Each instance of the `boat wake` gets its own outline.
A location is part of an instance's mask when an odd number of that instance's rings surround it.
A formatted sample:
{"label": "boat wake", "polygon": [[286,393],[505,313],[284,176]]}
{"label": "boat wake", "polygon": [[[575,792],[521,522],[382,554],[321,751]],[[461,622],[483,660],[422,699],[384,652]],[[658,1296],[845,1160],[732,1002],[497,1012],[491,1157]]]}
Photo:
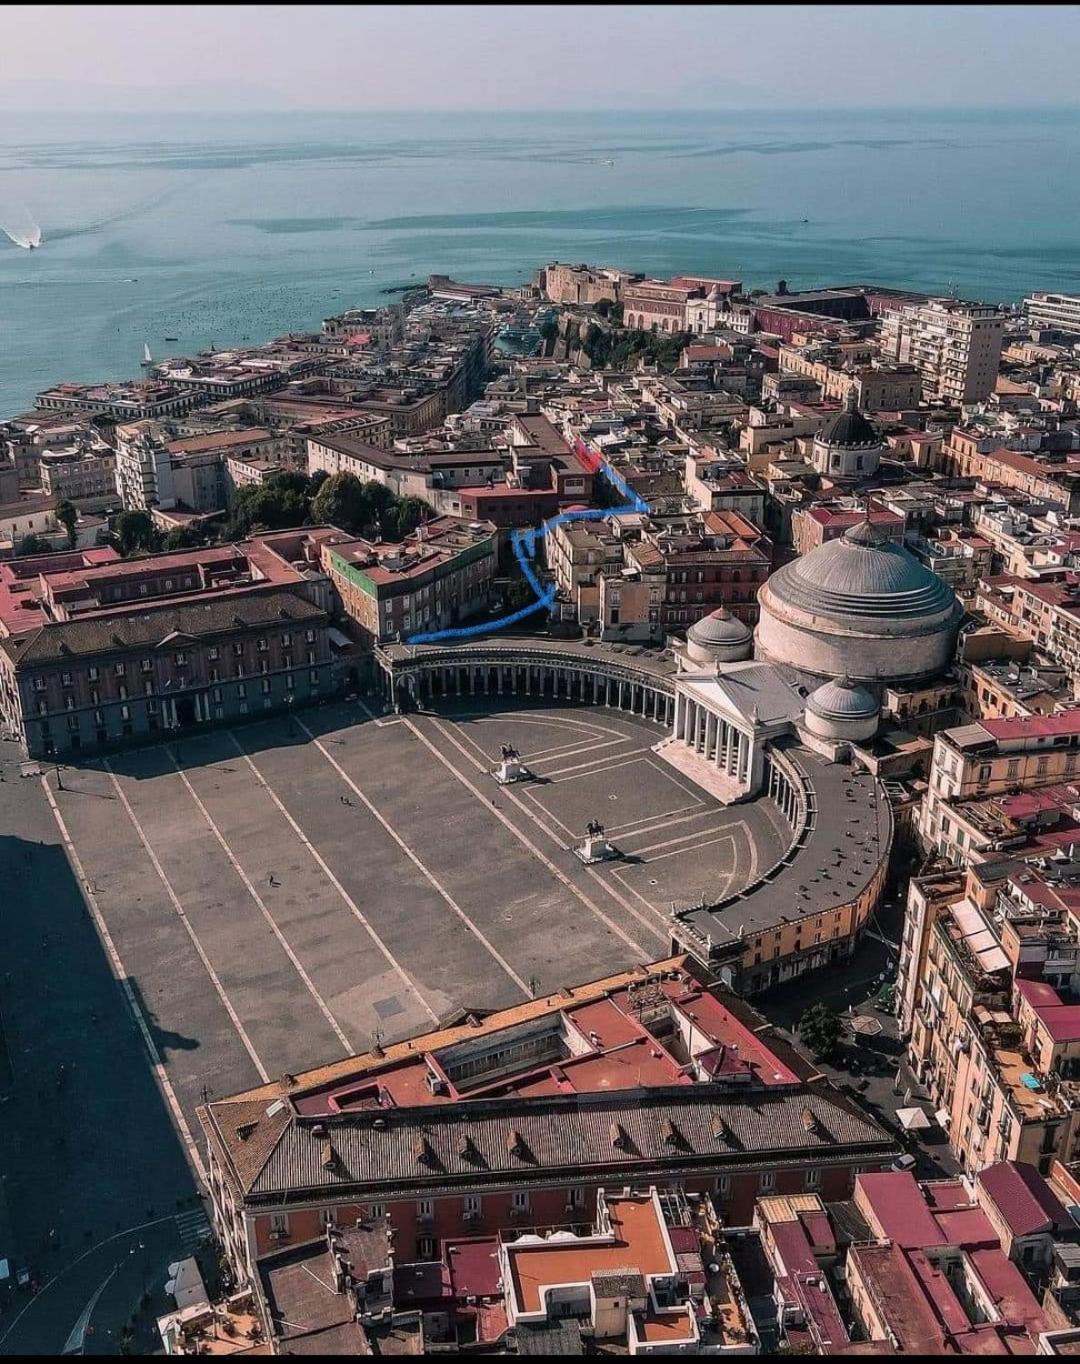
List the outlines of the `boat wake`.
{"label": "boat wake", "polygon": [[36,249],[42,245],[42,229],[26,210],[9,212],[0,223],[0,230],[17,246],[24,249]]}

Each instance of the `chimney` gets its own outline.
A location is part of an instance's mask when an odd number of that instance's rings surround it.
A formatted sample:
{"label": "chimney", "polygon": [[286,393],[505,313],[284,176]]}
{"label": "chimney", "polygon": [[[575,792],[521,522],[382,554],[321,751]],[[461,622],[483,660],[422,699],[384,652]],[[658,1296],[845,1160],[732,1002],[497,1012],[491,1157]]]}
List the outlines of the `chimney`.
{"label": "chimney", "polygon": [[731,1135],[731,1130],[729,1126],[722,1116],[715,1113],[711,1120],[711,1130],[714,1137],[720,1140],[727,1141]]}
{"label": "chimney", "polygon": [[665,1145],[674,1146],[681,1146],[685,1143],[682,1135],[677,1127],[670,1119],[665,1117],[661,1123],[661,1133],[662,1139]]}
{"label": "chimney", "polygon": [[431,1167],[437,1166],[439,1162],[434,1150],[426,1136],[419,1135],[413,1145],[413,1154],[418,1163]]}

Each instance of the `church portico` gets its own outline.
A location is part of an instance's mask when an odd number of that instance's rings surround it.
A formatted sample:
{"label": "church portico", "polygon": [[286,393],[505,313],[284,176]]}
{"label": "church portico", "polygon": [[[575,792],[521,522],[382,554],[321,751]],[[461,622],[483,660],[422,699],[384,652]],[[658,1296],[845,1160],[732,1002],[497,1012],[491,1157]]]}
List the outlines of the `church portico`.
{"label": "church portico", "polygon": [[786,732],[802,712],[803,699],[772,668],[752,662],[719,665],[717,669],[683,673],[675,681],[675,710],[672,736],[657,745],[655,752],[726,803],[758,795],[765,780],[765,747],[770,740]]}

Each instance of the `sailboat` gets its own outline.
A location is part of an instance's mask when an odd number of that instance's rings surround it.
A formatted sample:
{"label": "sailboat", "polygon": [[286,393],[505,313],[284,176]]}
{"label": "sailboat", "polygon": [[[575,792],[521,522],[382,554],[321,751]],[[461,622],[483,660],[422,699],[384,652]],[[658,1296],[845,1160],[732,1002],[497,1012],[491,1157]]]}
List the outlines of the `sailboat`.
{"label": "sailboat", "polygon": [[154,361],[148,344],[144,342],[143,353],[143,359],[141,364],[144,369],[153,366]]}

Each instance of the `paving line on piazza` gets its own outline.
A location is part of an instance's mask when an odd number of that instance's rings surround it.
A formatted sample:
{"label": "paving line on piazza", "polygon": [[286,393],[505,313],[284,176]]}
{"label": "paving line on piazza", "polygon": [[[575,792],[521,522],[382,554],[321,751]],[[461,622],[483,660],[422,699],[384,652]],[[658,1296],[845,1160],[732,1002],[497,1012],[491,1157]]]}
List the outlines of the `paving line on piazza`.
{"label": "paving line on piazza", "polygon": [[[693,849],[683,848],[675,851],[685,852],[731,839],[734,863],[725,877],[719,896],[726,895],[738,879],[746,885],[755,879],[759,859],[757,844],[744,819],[721,832],[717,829],[695,829],[672,842],[693,843]],[[665,926],[661,936],[667,941],[670,916],[664,907],[651,901],[630,885],[618,868],[594,869],[584,868],[597,884],[639,922],[641,916],[612,883],[613,878]],[[623,826],[607,826],[607,833],[623,832],[625,841],[657,831],[669,829],[672,825],[706,818],[717,812],[703,800],[699,800],[697,809],[688,815],[678,811],[663,812]],[[516,803],[525,815],[562,850],[568,846],[541,815],[523,806],[519,798],[506,787],[502,793]],[[442,723],[450,723],[462,740],[489,762],[491,756],[467,733],[452,721],[433,722],[436,729],[442,729]],[[737,837],[740,833],[748,845],[747,872],[746,877],[738,877]],[[465,757],[479,770],[488,771],[487,763],[463,751]],[[636,858],[651,850],[647,848],[627,847],[625,851]],[[532,798],[546,816],[551,814],[537,800],[537,794],[526,788],[523,794]],[[577,841],[573,831],[552,816],[573,841]],[[649,749],[638,751],[655,766]],[[719,833],[719,838],[703,838],[711,832]],[[654,862],[672,854],[647,859]],[[670,775],[665,769],[659,769],[666,778]],[[606,770],[600,766],[592,775]],[[660,843],[651,847],[663,848],[666,844]]]}
{"label": "paving line on piazza", "polygon": [[388,964],[409,991],[417,1000],[433,1024],[439,1022],[439,1014],[432,1006],[415,980],[391,951],[364,913],[272,787],[249,754],[244,750],[234,732],[230,730],[229,736],[238,753],[307,851],[331,884],[352,915],[363,928]]}
{"label": "paving line on piazza", "polygon": [[[606,825],[607,832],[651,832],[653,828],[665,827],[674,817],[694,808],[699,814],[708,808],[706,801],[695,791],[682,785],[667,769],[658,767],[651,755],[651,746],[637,749],[627,754],[606,755],[595,762],[540,774],[546,783],[568,773],[575,773],[584,777],[600,775],[640,761],[646,761],[666,779],[670,780],[694,798],[692,805],[653,814],[619,825]],[[535,791],[525,786],[522,793],[536,804],[544,814],[533,816],[534,820],[561,849],[576,844],[582,834],[569,827],[543,805],[540,799],[541,787]],[[456,721],[448,720],[462,741],[474,749],[479,758],[468,759],[480,770],[487,771],[495,758],[484,749]],[[553,832],[547,820],[554,820],[570,840],[570,845]],[[640,734],[625,737],[626,742],[640,741]],[[528,767],[527,755],[521,761]],[[637,825],[649,826],[638,830]]]}
{"label": "paving line on piazza", "polygon": [[183,784],[203,819],[215,837],[233,868],[241,880],[265,921],[325,1019],[345,1050],[345,1055],[354,1055],[355,1051],[349,1039],[279,926],[259,893],[179,763],[172,749],[165,747]]}
{"label": "paving line on piazza", "polygon": [[[659,904],[649,899],[629,883],[626,871],[614,866],[611,873],[629,893],[633,895],[651,910],[665,923],[670,922],[670,917]],[[696,846],[713,846],[725,843],[731,843],[734,859],[734,852],[736,844],[736,833],[730,829],[716,838],[707,840]],[[735,869],[734,865],[725,875],[725,879],[715,898],[721,899],[726,895],[734,877]],[[679,849],[649,860],[654,863],[668,857],[677,856],[687,849]]]}
{"label": "paving line on piazza", "polygon": [[[578,900],[636,952],[640,952],[642,947],[575,885],[493,802],[490,808],[505,826],[512,831]],[[653,936],[667,944],[667,934],[661,932],[590,867],[583,869],[644,928]],[[487,799],[421,731],[409,720],[409,726],[417,736],[479,801],[486,804]],[[533,824],[539,827],[564,851],[565,845],[545,827],[509,787],[502,787],[502,793]],[[466,761],[479,770],[487,772],[486,764],[473,757],[463,745],[438,721],[432,719],[433,728],[458,750]]]}
{"label": "paving line on piazza", "polygon": [[42,773],[40,780],[67,854],[115,978],[122,991],[143,1043],[157,1084],[166,1102],[191,1164],[203,1186],[207,1184],[207,1173],[190,1127],[168,1075],[165,1064],[154,1042],[148,1021],[135,996],[130,977],[117,948],[62,814],[48,783],[48,774]]}
{"label": "paving line on piazza", "polygon": [[264,1083],[269,1081],[270,1075],[249,1036],[184,908],[126,795],[108,759],[103,759],[102,764],[149,860],[164,888],[174,911],[185,929],[220,1000],[248,1055]]}
{"label": "paving line on piazza", "polygon": [[[424,715],[438,715],[459,725],[460,720],[489,725],[524,724],[547,728],[574,728],[586,730],[590,735],[607,734],[613,736],[610,743],[640,743],[641,730],[633,728],[628,732],[615,726],[613,716],[604,715],[602,720],[584,720],[555,710],[549,715],[522,713],[511,711],[495,716],[487,712],[448,712],[424,711]],[[584,738],[572,744],[555,746],[549,749],[523,753],[522,759],[524,763],[542,761],[555,755],[562,750],[587,751],[598,746]],[[496,755],[487,751],[470,739],[480,754],[492,761],[496,761]]]}
{"label": "paving line on piazza", "polygon": [[528,984],[491,942],[438,879],[323,744],[301,721],[296,720],[299,729],[306,734],[316,748],[379,823],[455,914],[528,999],[532,992]]}

